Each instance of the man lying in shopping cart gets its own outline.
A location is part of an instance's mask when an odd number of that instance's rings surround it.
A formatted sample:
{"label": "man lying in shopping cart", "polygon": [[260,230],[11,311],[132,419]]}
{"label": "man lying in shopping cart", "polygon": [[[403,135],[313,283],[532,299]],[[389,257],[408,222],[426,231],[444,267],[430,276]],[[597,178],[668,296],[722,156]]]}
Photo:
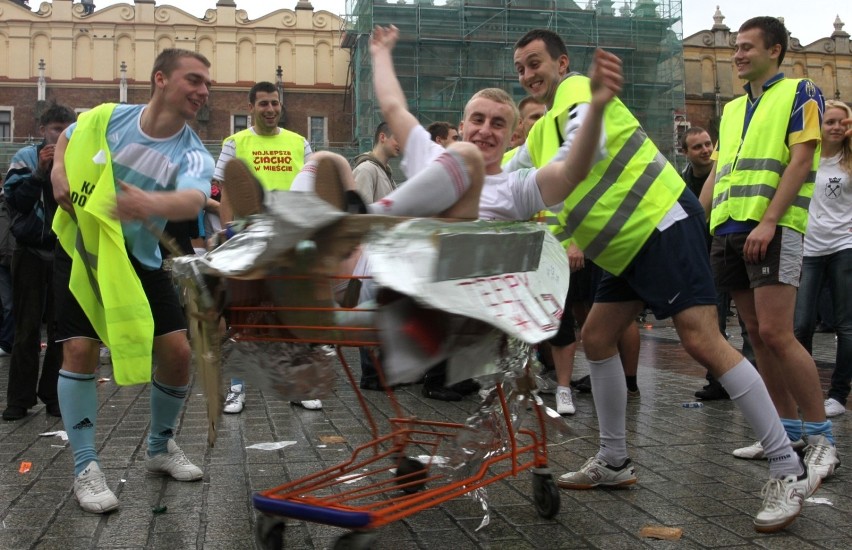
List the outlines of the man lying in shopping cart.
{"label": "man lying in shopping cart", "polygon": [[[436,145],[409,111],[390,56],[399,36],[398,29],[376,27],[371,42],[376,93],[384,117],[403,149],[407,183],[377,203],[366,205],[358,198],[347,159],[329,152],[316,152],[293,183],[292,191],[315,191],[297,197],[298,193],[267,193],[266,198],[248,169],[238,161],[229,164],[225,182],[230,196],[256,198],[256,211],[264,210],[292,231],[285,237],[267,238],[270,250],[245,245],[276,232],[274,220],[247,230],[207,257],[213,272],[231,276],[257,266],[256,258],[272,257],[304,240],[320,227],[337,222],[345,212],[392,216],[436,216],[444,218],[525,221],[552,204],[559,204],[586,175],[597,150],[603,109],[619,90],[622,80],[620,59],[609,53],[597,51],[590,74],[595,84],[591,121],[581,132],[568,160],[554,162],[543,168],[506,173],[499,166],[519,117],[514,101],[504,91],[492,88],[477,92],[467,104],[460,128],[465,139],[445,149]],[[373,276],[381,284],[434,309],[481,320],[531,344],[553,336],[557,331],[568,284],[564,253],[553,237],[535,224],[452,224],[437,228],[436,222],[419,220],[380,233],[370,245],[369,261]],[[413,336],[421,341],[412,347],[395,329],[389,332],[385,351],[396,357],[399,370],[390,369],[388,383],[410,382],[423,374],[418,371],[452,355],[455,348],[433,329],[443,325],[446,337],[452,337],[452,325],[430,323],[432,330]],[[464,361],[466,378],[470,376],[470,361]],[[262,250],[254,258],[248,249]],[[366,274],[363,264],[356,275]],[[412,362],[411,351],[420,355]],[[389,329],[400,325],[387,322]],[[487,299],[502,296],[489,304]]]}

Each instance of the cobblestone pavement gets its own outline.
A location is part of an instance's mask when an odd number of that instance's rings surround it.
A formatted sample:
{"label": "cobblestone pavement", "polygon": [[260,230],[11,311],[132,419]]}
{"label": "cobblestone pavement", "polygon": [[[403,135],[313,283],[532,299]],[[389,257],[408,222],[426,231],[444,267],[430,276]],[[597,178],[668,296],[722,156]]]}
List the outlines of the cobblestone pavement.
{"label": "cobblestone pavement", "polygon": [[[417,513],[378,530],[373,548],[413,549],[636,548],[711,548],[750,545],[769,548],[852,548],[852,486],[845,466],[807,502],[799,519],[785,531],[772,535],[757,535],[751,521],[761,502],[760,491],[768,473],[766,463],[734,459],[729,452],[754,440],[741,415],[730,401],[710,401],[702,408],[681,407],[703,383],[703,370],[685,355],[669,325],[649,323],[643,330],[639,380],[641,395],[628,403],[628,444],[641,482],[626,490],[561,491],[561,510],[552,521],[540,518],[534,509],[530,471],[487,485],[491,524],[477,531],[483,519],[482,505],[466,496]],[[246,409],[240,415],[224,415],[215,448],[207,448],[204,400],[197,383],[180,422],[177,439],[188,456],[206,470],[203,482],[183,483],[147,475],[144,470],[149,387],[119,387],[109,380],[99,385],[100,410],[97,445],[108,482],[121,500],[120,510],[104,517],[81,512],[71,493],[73,463],[70,448],[57,437],[39,434],[63,429],[60,420],[47,416],[39,404],[24,421],[0,423],[0,549],[184,549],[253,549],[256,517],[249,499],[254,491],[267,489],[310,474],[350,456],[353,445],[370,438],[354,392],[341,376],[334,396],[325,400],[322,412],[296,408],[273,392],[249,386]],[[548,461],[557,475],[580,466],[597,450],[597,424],[590,394],[574,395],[578,413],[566,420],[572,432],[568,438],[550,440]],[[428,419],[461,422],[477,408],[475,396],[453,404],[424,399],[416,384],[396,392],[406,414]],[[331,548],[344,529],[287,519],[284,548]],[[834,335],[818,334],[815,346],[823,384],[827,383],[834,355]],[[639,529],[650,524],[683,528],[678,542],[641,538]],[[849,433],[852,412],[833,421],[841,458],[851,457]],[[254,443],[293,440],[296,444],[273,452],[245,448]],[[384,415],[389,411],[384,394],[366,391],[368,400]],[[8,359],[0,359],[0,384],[7,385]],[[589,371],[580,352],[574,378]],[[110,368],[104,366],[99,376],[111,378]],[[30,471],[19,473],[23,462],[32,463]],[[545,402],[553,407],[553,396],[545,396]]]}

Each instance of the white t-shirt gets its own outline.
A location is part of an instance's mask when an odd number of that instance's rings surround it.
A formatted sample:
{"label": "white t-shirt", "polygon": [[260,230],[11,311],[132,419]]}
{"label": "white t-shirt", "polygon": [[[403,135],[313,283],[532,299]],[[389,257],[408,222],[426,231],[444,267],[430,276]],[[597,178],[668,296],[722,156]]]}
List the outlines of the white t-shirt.
{"label": "white t-shirt", "polygon": [[[510,173],[504,172],[494,175],[486,176],[480,198],[479,218],[485,220],[524,221],[530,220],[535,214],[546,207],[535,179],[536,169],[521,169]],[[418,125],[410,134],[407,141],[401,166],[407,178],[411,178],[422,170],[439,155],[445,152],[444,148],[431,140],[429,131]]]}
{"label": "white t-shirt", "polygon": [[816,176],[814,191],[809,208],[808,224],[804,240],[804,256],[822,256],[832,254],[842,250],[852,248],[852,175],[844,171],[840,164],[841,153],[833,157],[821,159]]}

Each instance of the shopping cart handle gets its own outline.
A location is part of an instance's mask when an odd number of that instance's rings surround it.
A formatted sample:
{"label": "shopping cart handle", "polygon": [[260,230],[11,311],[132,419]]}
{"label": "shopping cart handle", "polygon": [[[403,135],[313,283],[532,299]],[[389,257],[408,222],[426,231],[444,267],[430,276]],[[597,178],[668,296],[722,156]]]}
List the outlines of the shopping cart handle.
{"label": "shopping cart handle", "polygon": [[372,520],[371,514],[364,512],[342,510],[276,498],[271,498],[255,493],[252,498],[254,508],[260,512],[335,526],[349,528],[363,528],[369,526]]}

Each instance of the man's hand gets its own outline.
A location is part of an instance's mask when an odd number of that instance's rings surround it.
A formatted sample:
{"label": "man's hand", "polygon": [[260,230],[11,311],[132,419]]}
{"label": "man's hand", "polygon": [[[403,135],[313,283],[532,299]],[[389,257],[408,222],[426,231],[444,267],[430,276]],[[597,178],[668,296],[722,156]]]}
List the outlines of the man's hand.
{"label": "man's hand", "polygon": [[843,125],[847,127],[846,131],[845,136],[850,137],[852,137],[852,118],[848,118],[850,119],[844,119],[842,122]]}
{"label": "man's hand", "polygon": [[591,81],[592,99],[592,105],[601,109],[622,90],[623,80],[622,60],[614,54],[598,48],[595,52],[589,75]]}
{"label": "man's hand", "polygon": [[584,253],[571,241],[567,250],[567,256],[570,270],[572,273],[580,270],[584,268],[584,259],[585,261]]}
{"label": "man's hand", "polygon": [[54,160],[50,175],[50,179],[53,189],[54,198],[62,209],[73,214],[73,205],[71,201],[69,184],[64,165],[64,154],[67,147],[68,141],[64,133],[61,134],[50,159]]}
{"label": "man's hand", "polygon": [[768,221],[761,221],[750,233],[747,238],[743,248],[743,254],[747,263],[756,264],[764,260],[767,250],[769,244],[775,236],[776,224]]}
{"label": "man's hand", "polygon": [[53,162],[56,147],[55,143],[43,146],[39,152],[37,172],[43,177],[45,178],[49,177]]}
{"label": "man's hand", "polygon": [[388,27],[375,26],[370,37],[370,52],[374,55],[383,50],[390,52],[394,49],[399,37],[399,29],[393,25]]}
{"label": "man's hand", "polygon": [[117,179],[119,186],[119,191],[116,197],[116,204],[113,214],[118,220],[125,221],[144,220],[148,218],[152,215],[152,198],[149,193]]}

